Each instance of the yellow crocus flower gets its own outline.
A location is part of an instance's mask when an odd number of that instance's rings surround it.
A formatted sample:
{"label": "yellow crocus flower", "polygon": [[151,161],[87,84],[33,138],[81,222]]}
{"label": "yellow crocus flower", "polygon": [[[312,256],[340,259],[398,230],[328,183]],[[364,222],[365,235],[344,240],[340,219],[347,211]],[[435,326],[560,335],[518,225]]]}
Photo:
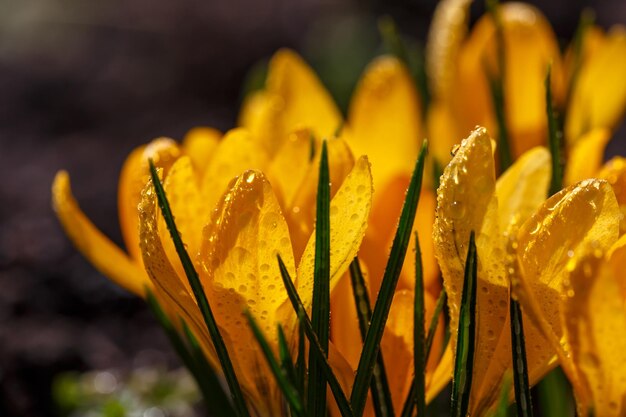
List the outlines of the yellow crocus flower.
{"label": "yellow crocus flower", "polygon": [[[571,50],[563,60],[554,33],[548,21],[539,10],[528,4],[516,2],[506,2],[497,7],[503,31],[505,55],[504,89],[506,120],[514,157],[535,146],[545,144],[548,138],[544,82],[548,66],[552,67],[552,89],[556,106],[565,110],[565,136],[567,147],[572,153],[584,154],[585,150],[575,151],[576,147],[589,140],[599,146],[600,156],[611,134],[593,132],[599,129],[612,130],[622,118],[626,104],[626,85],[622,76],[626,71],[626,32],[622,26],[616,26],[606,35],[593,26],[584,38],[579,69],[571,91],[568,95],[567,86],[573,74],[574,58]],[[443,162],[449,161],[448,152],[463,134],[476,125],[483,125],[494,133],[497,129],[486,71],[497,74],[495,25],[490,14],[482,16],[466,37],[470,0],[442,0],[439,5],[429,35],[427,62],[434,99],[432,108],[428,116],[428,126],[438,158]],[[568,175],[572,183],[583,178],[573,173]]]}
{"label": "yellow crocus flower", "polygon": [[[281,254],[305,304],[310,306],[312,287],[315,240],[313,231],[296,262],[282,202],[292,195],[315,193],[316,182],[308,181],[307,174],[318,167],[319,153],[311,162],[309,135],[291,137],[283,146],[286,156],[279,151],[272,159],[245,129],[234,129],[218,140],[220,134],[211,130],[193,130],[181,145],[169,139],[159,139],[132,152],[123,168],[120,180],[120,219],[124,236],[129,249],[127,254],[108,240],[82,213],[71,193],[68,174],[64,172],[58,174],[53,186],[53,204],[63,226],[80,251],[101,271],[123,287],[143,297],[150,287],[175,324],[182,318],[189,324],[211,362],[218,365],[211,341],[158,208],[148,173],[147,161],[150,157],[161,171],[164,186],[184,242],[193,258],[235,366],[235,370],[252,409],[260,416],[278,415],[282,412],[279,392],[243,316],[245,307],[255,315],[275,350],[277,346],[276,323],[282,323],[292,345],[296,320],[280,278],[275,255]],[[356,254],[364,234],[370,210],[373,189],[369,162],[365,156],[355,160],[341,139],[333,139],[328,141],[331,178],[335,179],[331,204],[331,240],[334,246],[331,261],[331,287],[335,285]],[[352,381],[349,368],[333,347],[329,358],[346,386]],[[285,157],[298,168],[284,176]],[[348,172],[341,178],[337,177],[337,166],[341,174],[349,165]],[[295,146],[295,142],[306,142],[306,148]],[[280,190],[280,199],[273,189]]]}
{"label": "yellow crocus flower", "polygon": [[[375,299],[384,270],[395,229],[423,133],[418,95],[414,82],[404,65],[396,58],[389,56],[378,57],[366,68],[353,96],[345,122],[328,93],[311,68],[292,50],[280,50],[270,59],[265,89],[247,96],[240,115],[240,123],[272,146],[279,144],[293,130],[308,128],[317,136],[324,137],[339,133],[356,153],[367,154],[371,162],[375,192],[368,228],[358,255],[369,273],[371,300]],[[331,339],[355,370],[361,350],[360,336],[350,283],[348,279],[343,281],[332,294],[331,305],[333,316],[331,323]],[[406,396],[412,375],[411,368],[396,358],[412,356],[412,331],[409,327],[388,325],[382,345],[383,357],[395,358],[386,362],[387,370],[392,386],[394,408],[399,411]],[[426,188],[421,193],[414,229],[418,231],[425,273],[427,312],[431,312],[439,290],[438,273],[431,236],[434,217],[435,200],[432,192]],[[439,362],[441,334],[434,349],[428,375],[427,394],[429,401],[444,387],[450,377],[452,365],[450,351]],[[398,287],[399,291],[407,291],[411,298],[414,285],[414,262],[405,262]],[[396,295],[391,314],[410,314],[409,305],[398,300],[410,297]],[[314,213],[310,213],[307,221],[298,223],[301,230],[307,230],[311,227]],[[297,204],[295,216],[302,217],[301,206]],[[291,225],[294,212],[285,214]],[[415,248],[412,240],[409,254]],[[315,207],[312,200],[307,207]]]}
{"label": "yellow crocus flower", "polygon": [[[476,304],[477,328],[470,408],[470,415],[482,415],[497,399],[503,374],[511,365],[511,341],[509,317],[510,283],[520,281],[537,283],[533,301],[546,308],[553,306],[555,295],[548,280],[565,275],[565,259],[581,245],[593,238],[601,246],[607,247],[616,239],[619,211],[612,189],[606,181],[588,180],[565,189],[546,201],[550,177],[550,154],[545,148],[535,147],[524,154],[496,181],[492,141],[485,128],[477,128],[463,141],[444,173],[438,193],[437,218],[434,228],[435,247],[449,297],[448,303],[451,321],[452,346],[455,346],[465,261],[470,232],[475,231],[478,257],[477,298]],[[529,380],[532,385],[540,380],[556,363],[554,349],[534,321],[525,320],[524,325]],[[558,316],[549,316],[549,323],[558,325]]]}

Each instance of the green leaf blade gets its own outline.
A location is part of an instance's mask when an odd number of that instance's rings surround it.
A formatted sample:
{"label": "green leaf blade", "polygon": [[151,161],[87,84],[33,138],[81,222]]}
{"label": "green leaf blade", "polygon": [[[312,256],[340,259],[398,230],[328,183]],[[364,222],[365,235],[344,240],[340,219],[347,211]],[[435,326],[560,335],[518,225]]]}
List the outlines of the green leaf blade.
{"label": "green leaf blade", "polygon": [[459,318],[459,323],[454,371],[452,385],[452,393],[451,408],[453,417],[465,417],[468,413],[473,371],[473,364],[475,344],[476,310],[477,255],[474,234],[472,230],[468,247],[468,252],[466,260],[464,282]]}
{"label": "green leaf blade", "polygon": [[548,67],[545,83],[546,99],[546,109],[548,124],[548,139],[552,165],[552,172],[549,193],[550,196],[560,191],[563,185],[563,151],[562,134],[558,125],[556,111],[554,107],[551,83],[551,67]]}
{"label": "green leaf blade", "polygon": [[[316,234],[314,268],[314,280],[312,300],[311,319],[312,325],[324,353],[328,355],[330,316],[330,182],[327,147],[325,140],[322,145],[317,193],[316,221],[315,234]],[[327,383],[323,375],[323,371],[315,353],[311,351],[309,355],[308,407],[309,414],[314,417],[324,417],[326,413],[326,391]]]}
{"label": "green leaf blade", "polygon": [[351,395],[351,403],[356,416],[361,416],[364,410],[368,391],[380,347],[380,344],[394,294],[407,250],[410,239],[417,207],[419,200],[424,167],[424,162],[427,151],[427,143],[425,140],[414,170],[403,207],[398,226],[387,265],[386,266],[378,297],[372,315],[372,319],[369,327],[360,358]]}
{"label": "green leaf blade", "polygon": [[[354,298],[362,341],[365,339],[371,318],[371,305],[364,279],[358,258],[355,258],[350,265],[350,274]],[[375,369],[371,385],[372,399],[376,417],[386,417],[395,415],[393,407],[392,399],[383,358],[382,352],[379,352]]]}
{"label": "green leaf blade", "polygon": [[425,416],[426,408],[426,367],[427,355],[426,351],[425,320],[424,287],[422,258],[417,231],[415,234],[416,249],[415,260],[415,279],[414,302],[414,372],[415,384],[416,404],[418,416]]}
{"label": "green leaf blade", "polygon": [[532,402],[528,377],[528,370],[526,354],[522,312],[518,301],[511,297],[510,304],[512,355],[515,394],[517,413],[518,417],[533,417]]}

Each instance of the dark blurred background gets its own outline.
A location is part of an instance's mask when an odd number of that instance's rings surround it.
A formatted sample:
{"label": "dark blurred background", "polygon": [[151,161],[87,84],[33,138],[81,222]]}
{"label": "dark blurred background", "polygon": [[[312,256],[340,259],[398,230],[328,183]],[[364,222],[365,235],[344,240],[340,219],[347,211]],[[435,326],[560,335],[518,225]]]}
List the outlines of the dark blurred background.
{"label": "dark blurred background", "polygon": [[[209,125],[224,130],[234,126],[248,70],[283,45],[297,49],[318,71],[344,109],[355,82],[368,60],[381,51],[375,18],[386,13],[395,18],[403,34],[423,41],[436,0],[355,1],[339,0],[122,1],[50,0],[3,0],[0,9],[0,416],[55,416],[50,386],[59,372],[104,369],[130,370],[146,366],[179,366],[167,342],[142,301],[133,298],[99,275],[76,251],[62,233],[50,207],[50,185],[57,170],[66,168],[72,176],[74,191],[84,211],[104,233],[120,244],[116,196],[118,173],[129,150],[159,135],[179,139],[192,126]],[[538,4],[564,42],[572,37],[581,11],[587,6],[595,9],[598,23],[605,27],[626,21],[626,3],[620,0],[584,1],[555,0]],[[482,1],[473,6],[473,20],[482,12]]]}

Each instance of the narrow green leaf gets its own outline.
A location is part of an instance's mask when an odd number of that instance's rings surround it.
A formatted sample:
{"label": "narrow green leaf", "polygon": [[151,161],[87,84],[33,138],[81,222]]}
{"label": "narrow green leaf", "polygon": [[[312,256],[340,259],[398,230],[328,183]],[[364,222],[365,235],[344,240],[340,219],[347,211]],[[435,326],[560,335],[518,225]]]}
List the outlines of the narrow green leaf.
{"label": "narrow green leaf", "polygon": [[546,110],[548,123],[549,143],[549,147],[551,155],[552,165],[552,173],[549,191],[550,196],[558,192],[562,189],[563,176],[562,133],[558,127],[556,111],[554,107],[553,102],[551,83],[551,67],[549,66],[547,71],[547,75],[545,80],[546,100]]}
{"label": "narrow green leaf", "polygon": [[292,411],[294,411],[296,416],[301,416],[304,412],[303,404],[296,388],[289,382],[287,375],[282,369],[274,355],[270,346],[253,316],[247,309],[244,313],[248,321],[250,327],[256,339],[278,385]]}
{"label": "narrow green leaf", "polygon": [[278,338],[279,356],[281,363],[281,368],[286,374],[291,384],[297,389],[299,393],[301,398],[302,398],[303,393],[300,389],[297,373],[294,364],[289,348],[287,340],[282,327],[279,323],[277,326]]}
{"label": "narrow green leaf", "polygon": [[183,331],[191,354],[195,360],[195,367],[199,376],[204,382],[208,396],[205,402],[207,410],[211,415],[216,415],[235,416],[236,413],[228,399],[229,395],[225,392],[219,377],[215,370],[208,361],[197,339],[190,329],[185,321],[181,319]]}
{"label": "narrow green leaf", "polygon": [[498,127],[498,151],[500,166],[500,172],[504,172],[513,162],[513,158],[510,145],[510,140],[506,120],[504,88],[505,82],[505,48],[503,28],[499,12],[499,0],[486,0],[487,9],[491,15],[495,23],[497,68],[494,70],[485,65],[487,76],[489,83],[491,96]]}
{"label": "narrow green leaf", "polygon": [[278,261],[282,279],[291,303],[298,316],[298,318],[310,343],[309,350],[314,352],[318,359],[332,393],[336,401],[342,417],[353,417],[353,412],[348,400],[330,366],[325,353],[313,329],[312,325],[287,269],[279,254]]}
{"label": "narrow green leaf", "polygon": [[227,382],[238,417],[249,417],[249,412],[246,405],[244,396],[238,381],[230,358],[209,303],[197,273],[183,243],[175,223],[173,215],[162,184],[158,176],[156,169],[152,160],[149,160],[151,176],[160,208],[173,241],[178,255],[199,307],[215,348],[216,352]]}
{"label": "narrow green leaf", "polygon": [[188,348],[178,332],[162,309],[156,298],[151,290],[147,289],[147,303],[159,323],[164,330],[175,350],[185,366],[195,379],[199,389],[202,394],[207,411],[214,415],[232,416],[236,415],[221,386],[215,377],[214,371],[209,374],[203,373],[194,354],[193,347]]}
{"label": "narrow green leaf", "polygon": [[[430,355],[432,345],[440,316],[446,301],[446,295],[445,288],[442,288],[437,301],[429,327],[425,343],[425,356],[427,359]],[[411,387],[405,400],[402,412],[400,417],[410,417],[416,404],[416,397],[418,393],[415,388],[416,384],[416,379],[414,374],[411,384]]]}
{"label": "narrow green leaf", "polygon": [[[510,371],[507,371],[503,377],[500,394],[498,401],[493,413],[492,412],[491,417],[508,417],[509,415],[508,411],[509,407],[509,395],[512,381]],[[545,416],[555,417],[549,414]]]}
{"label": "narrow green leaf", "polygon": [[391,305],[410,239],[421,190],[421,186],[425,159],[427,151],[427,142],[425,139],[414,170],[404,203],[388,261],[385,270],[379,292],[373,312],[371,321],[360,358],[351,395],[351,404],[356,416],[362,416],[367,397],[367,393],[378,355],[380,344]]}
{"label": "narrow green leaf", "polygon": [[306,387],[305,383],[306,379],[305,350],[305,341],[304,326],[300,320],[298,323],[298,350],[296,362],[296,372],[298,384],[298,388],[300,392],[304,393]]}
{"label": "narrow green leaf", "polygon": [[[330,181],[326,140],[322,144],[317,193],[316,220],[315,235],[316,233],[314,268],[314,279],[312,299],[312,313],[311,320],[313,328],[320,342],[323,351],[326,357],[328,353],[330,316]],[[311,350],[309,354],[309,373],[307,402],[308,414],[314,417],[324,417],[326,413],[326,391],[327,383],[323,375],[323,371],[315,353]]]}
{"label": "narrow green leaf", "polygon": [[453,417],[467,417],[472,381],[475,343],[476,309],[476,288],[477,266],[477,257],[474,232],[472,230],[468,247],[468,252],[465,267],[464,283],[460,310],[455,365],[452,384],[452,395],[451,408]]}
{"label": "narrow green leaf", "polygon": [[528,380],[528,371],[526,355],[522,312],[519,304],[517,300],[510,298],[510,304],[512,355],[515,394],[517,413],[517,417],[532,417],[533,415],[529,381]]}
{"label": "narrow green leaf", "polygon": [[556,368],[545,376],[538,384],[536,388],[539,399],[539,403],[541,415],[553,417],[569,417],[574,415],[575,407],[571,387],[566,377],[561,368]]}
{"label": "narrow green leaf", "polygon": [[416,231],[415,236],[416,251],[415,258],[415,280],[414,303],[414,374],[415,382],[416,404],[418,416],[424,417],[426,409],[425,395],[426,389],[426,373],[425,373],[427,357],[426,355],[425,336],[424,330],[425,326],[424,284],[423,277],[423,269],[420,245],[417,232]]}
{"label": "narrow green leaf", "polygon": [[[362,341],[365,339],[371,318],[371,304],[358,258],[355,258],[350,265],[350,273],[354,299],[357,313]],[[385,368],[382,352],[379,352],[376,363],[371,385],[372,398],[374,405],[375,416],[379,417],[394,416],[393,405]]]}
{"label": "narrow green leaf", "polygon": [[391,16],[386,15],[378,18],[378,29],[387,50],[406,65],[408,64],[408,57],[407,50],[394,20]]}

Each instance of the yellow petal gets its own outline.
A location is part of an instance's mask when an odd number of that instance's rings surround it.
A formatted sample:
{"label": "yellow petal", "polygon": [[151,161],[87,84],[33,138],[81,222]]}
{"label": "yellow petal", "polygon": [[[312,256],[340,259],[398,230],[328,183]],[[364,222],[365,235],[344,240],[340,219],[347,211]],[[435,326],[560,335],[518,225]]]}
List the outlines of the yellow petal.
{"label": "yellow petal", "polygon": [[[192,166],[192,160],[187,156],[182,156],[171,166],[163,183],[164,188],[179,232],[188,252],[193,259],[199,252],[203,228],[209,218],[210,211],[204,203],[199,189],[197,176]],[[174,265],[179,276],[184,276],[184,271],[163,218],[162,217],[158,227],[164,248],[172,265]]]}
{"label": "yellow petal", "polygon": [[[362,347],[362,341],[352,287],[350,276],[340,278],[331,295],[331,339],[341,354],[349,364],[353,370],[357,369]],[[364,262],[361,262],[361,267],[366,280],[368,275]]]}
{"label": "yellow petal", "polygon": [[[317,139],[315,157],[307,165],[307,170],[302,181],[297,188],[292,203],[289,207],[287,215],[293,242],[295,259],[299,261],[313,229],[316,215],[316,201],[322,142]],[[331,183],[331,197],[333,197],[354,166],[354,157],[346,141],[341,138],[334,138],[326,141],[327,145],[329,168],[329,172]]]}
{"label": "yellow petal", "polygon": [[508,312],[509,287],[505,278],[503,257],[505,249],[505,239],[499,228],[498,202],[495,196],[495,176],[491,140],[484,128],[478,128],[463,142],[449,165],[445,169],[438,192],[437,217],[434,228],[435,252],[441,268],[447,293],[451,322],[451,344],[454,351],[464,277],[464,268],[470,232],[475,231],[478,257],[477,307],[477,341],[473,381],[473,385],[482,388],[473,390],[469,408],[475,410],[485,398],[480,397],[487,390],[489,395],[499,381],[498,369],[489,371],[497,346],[503,330]]}
{"label": "yellow petal", "polygon": [[443,167],[447,165],[452,157],[451,151],[459,141],[463,134],[459,134],[459,123],[450,107],[450,103],[441,100],[434,101],[430,104],[427,116],[427,124],[429,143],[429,151],[434,157],[437,162]]}
{"label": "yellow petal", "polygon": [[[364,236],[371,207],[373,188],[370,167],[367,157],[363,156],[358,159],[353,168],[331,201],[330,208],[330,241],[332,250],[330,260],[330,279],[331,291],[337,283],[338,279],[347,269],[350,263],[357,254],[359,247]],[[312,297],[315,251],[315,232],[313,231],[298,266],[296,286],[305,306],[309,308]]]}
{"label": "yellow petal", "polygon": [[149,178],[149,172],[148,159],[152,159],[156,166],[167,172],[171,166],[181,153],[179,147],[173,140],[166,138],[159,138],[154,140],[147,145],[136,148],[127,158],[121,170],[118,188],[118,209],[122,234],[127,249],[132,258],[141,264],[142,260],[139,244],[139,231],[137,206],[141,200],[141,192]]}
{"label": "yellow petal", "polygon": [[208,210],[211,210],[226,191],[229,184],[232,179],[246,170],[251,169],[256,169],[263,170],[267,164],[267,156],[265,151],[259,143],[253,139],[249,131],[242,128],[237,128],[227,132],[216,148],[205,172],[201,186],[202,193],[204,198],[204,203]]}
{"label": "yellow petal", "polygon": [[558,300],[566,295],[566,290],[563,285],[566,278],[565,264],[574,256],[581,245],[586,246],[593,243],[599,250],[607,249],[616,241],[619,230],[619,209],[611,188],[607,182],[600,180],[587,180],[567,188],[556,194],[546,201],[533,216],[524,223],[518,234],[518,256],[520,268],[519,282],[514,281],[516,294],[523,306],[525,314],[551,343],[561,360],[561,365],[575,384],[576,377],[571,364],[571,359],[560,344],[563,334],[561,326]]}
{"label": "yellow petal", "polygon": [[289,132],[285,132],[282,123],[281,115],[284,105],[282,98],[279,95],[269,91],[262,90],[254,92],[247,96],[242,105],[238,123],[242,127],[248,129],[257,142],[263,146],[270,156],[274,155],[282,144],[285,137]]}
{"label": "yellow petal", "polygon": [[[204,286],[210,297],[218,324],[228,335],[233,344],[228,348],[231,356],[244,372],[248,388],[271,410],[277,405],[263,395],[268,390],[276,396],[276,388],[273,379],[244,315],[245,308],[256,318],[271,346],[277,351],[277,338],[276,325],[279,320],[286,326],[294,322],[278,315],[279,308],[287,302],[287,294],[283,285],[276,255],[281,255],[290,273],[295,277],[295,269],[289,232],[279,204],[269,183],[260,171],[246,171],[233,182],[230,189],[220,201],[209,225],[205,229],[201,258]],[[284,329],[287,335],[293,335],[293,327]]]}
{"label": "yellow petal", "polygon": [[433,97],[447,99],[451,92],[451,86],[457,57],[460,46],[466,36],[469,16],[469,8],[472,0],[442,0],[437,5],[431,21],[426,47],[426,70]]}
{"label": "yellow petal", "polygon": [[209,163],[209,161],[222,135],[218,130],[208,127],[195,127],[187,132],[183,139],[182,148],[186,155],[190,157],[194,168],[200,179],[202,174],[206,169]]}
{"label": "yellow petal", "polygon": [[570,185],[588,178],[595,177],[602,164],[603,160],[605,147],[610,138],[610,130],[602,128],[598,128],[587,132],[578,140],[570,146],[568,159],[565,170],[564,183]]}
{"label": "yellow petal", "polygon": [[432,376],[428,382],[426,393],[426,402],[429,403],[438,396],[441,391],[447,386],[452,376],[454,358],[452,346],[449,342]]}
{"label": "yellow petal", "polygon": [[282,131],[286,134],[302,128],[311,128],[317,137],[324,138],[332,136],[342,122],[341,115],[332,98],[310,67],[305,63],[303,59],[294,52],[287,49],[282,49],[275,53],[269,64],[266,86],[267,91],[277,95],[281,100],[280,120]]}
{"label": "yellow petal", "polygon": [[545,200],[547,195],[551,177],[551,157],[549,151],[542,147],[536,147],[525,153],[504,173],[497,179],[496,190],[499,206],[500,230],[506,232],[513,223],[522,224]]}
{"label": "yellow petal", "polygon": [[309,171],[309,166],[311,163],[311,157],[313,144],[310,130],[301,130],[289,134],[287,138],[280,148],[271,162],[267,175],[282,199],[284,207],[292,207],[297,194]]}
{"label": "yellow petal", "polygon": [[590,130],[600,127],[613,128],[619,123],[623,116],[626,105],[626,84],[623,80],[623,75],[626,71],[626,31],[624,27],[618,26],[613,28],[589,59],[582,65],[574,87],[566,116],[565,134],[568,145],[574,143],[584,134]]}
{"label": "yellow petal", "polygon": [[156,195],[151,179],[149,179],[142,192],[141,201],[138,208],[139,214],[139,230],[141,250],[146,272],[154,286],[159,301],[165,309],[173,315],[170,319],[177,324],[180,317],[189,325],[211,363],[219,369],[219,364],[206,326],[192,294],[186,276],[179,276],[175,269],[170,262],[163,246],[159,229],[161,214]]}
{"label": "yellow petal", "polygon": [[76,247],[100,272],[125,289],[139,296],[144,297],[146,287],[151,288],[151,283],[139,263],[134,261],[95,227],[80,209],[71,191],[69,176],[66,171],[60,171],[56,176],[52,188],[52,203],[57,216],[65,232]]}
{"label": "yellow petal", "polygon": [[[539,10],[528,4],[513,2],[499,5],[500,18],[503,26],[506,50],[505,57],[505,84],[506,114],[514,155],[520,155],[526,150],[545,143],[547,128],[544,82],[548,65],[552,65],[554,95],[557,102],[561,101],[563,94],[563,82],[562,78],[559,47],[551,27]],[[461,49],[457,71],[458,83],[455,96],[455,115],[460,118],[464,128],[468,129],[477,124],[485,125],[492,132],[495,126],[491,97],[485,73],[485,65],[493,72],[496,68],[496,43],[495,28],[491,15],[486,14],[476,23],[466,43]]]}
{"label": "yellow petal", "polygon": [[[563,317],[573,360],[590,392],[594,414],[600,416],[623,416],[626,412],[626,377],[626,338],[622,332],[626,327],[626,312],[624,308],[624,300],[617,278],[599,251],[591,251],[599,254],[590,253],[578,261],[569,275],[570,296],[564,298],[564,306]],[[582,387],[576,387],[579,394]],[[623,276],[622,270],[619,277]]]}
{"label": "yellow petal", "polygon": [[624,215],[620,222],[620,234],[626,233],[626,158],[617,156],[613,158],[605,164],[597,175],[598,178],[607,180],[612,187],[623,215]]}
{"label": "yellow petal", "polygon": [[348,118],[352,136],[350,143],[356,155],[368,155],[371,161],[375,189],[382,189],[396,174],[411,174],[423,137],[420,106],[414,80],[401,62],[395,58],[386,56],[377,59],[369,65],[357,87],[352,100]]}

